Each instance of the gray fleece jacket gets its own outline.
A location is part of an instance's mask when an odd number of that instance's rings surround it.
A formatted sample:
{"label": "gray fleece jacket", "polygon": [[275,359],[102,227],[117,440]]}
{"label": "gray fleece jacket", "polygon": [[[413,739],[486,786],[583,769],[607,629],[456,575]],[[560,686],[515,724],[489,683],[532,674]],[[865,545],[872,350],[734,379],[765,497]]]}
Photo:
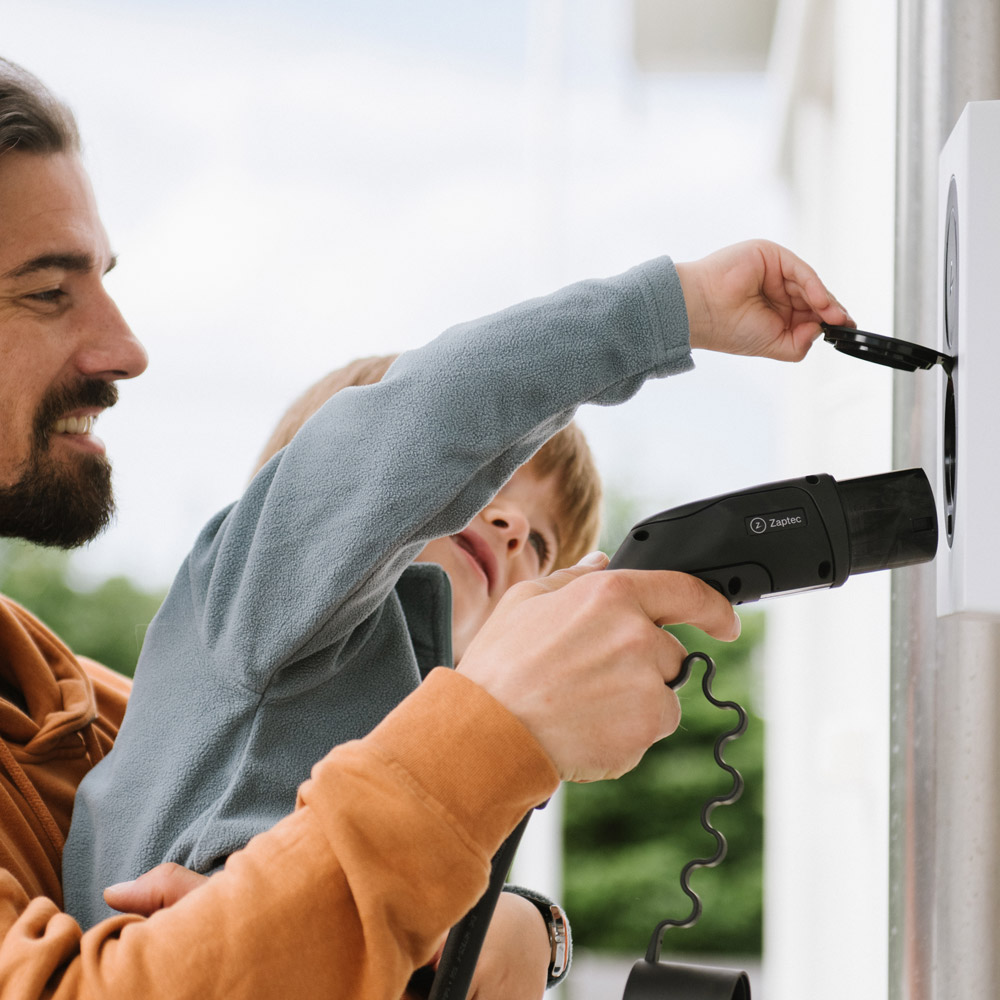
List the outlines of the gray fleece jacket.
{"label": "gray fleece jacket", "polygon": [[293,809],[298,786],[332,746],[367,733],[437,665],[451,665],[450,594],[447,577],[437,566],[412,562],[428,541],[459,532],[522,464],[586,402],[615,405],[632,396],[646,380],[691,368],[685,305],[673,264],[662,257],[612,279],[586,281],[447,331],[424,348],[402,355],[378,384],[338,392],[258,474],[238,502],[216,515],[203,529],[146,635],[125,720],[115,747],[81,784],[63,860],[65,906],[86,927],[109,914],[101,890],[168,859],[205,873]]}

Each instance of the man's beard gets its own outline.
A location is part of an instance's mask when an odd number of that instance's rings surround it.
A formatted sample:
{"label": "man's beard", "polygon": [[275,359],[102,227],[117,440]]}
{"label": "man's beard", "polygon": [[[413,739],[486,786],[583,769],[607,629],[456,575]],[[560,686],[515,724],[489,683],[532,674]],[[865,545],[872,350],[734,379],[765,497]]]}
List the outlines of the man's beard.
{"label": "man's beard", "polygon": [[103,454],[75,454],[56,462],[48,451],[55,421],[74,409],[93,406],[110,407],[118,400],[115,384],[91,379],[50,392],[42,401],[34,422],[32,448],[19,481],[9,487],[0,487],[0,536],[18,538],[38,544],[66,548],[76,547],[96,537],[111,521],[114,511],[110,464]]}

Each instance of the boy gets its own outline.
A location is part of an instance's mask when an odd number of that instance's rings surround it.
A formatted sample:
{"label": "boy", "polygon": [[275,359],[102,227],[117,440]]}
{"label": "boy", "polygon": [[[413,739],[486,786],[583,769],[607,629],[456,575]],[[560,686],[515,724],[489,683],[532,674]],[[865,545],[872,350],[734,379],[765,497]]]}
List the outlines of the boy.
{"label": "boy", "polygon": [[[798,360],[819,332],[817,318],[843,323],[847,316],[803,262],[775,245],[752,242],[677,268],[665,257],[606,281],[585,282],[449,331],[424,348],[402,355],[378,384],[337,393],[257,475],[240,501],[218,515],[204,529],[146,637],[129,711],[114,751],[82,784],[64,857],[67,909],[87,918],[108,882],[134,877],[164,857],[206,872],[290,810],[298,782],[329,748],[331,712],[341,721],[336,740],[362,735],[418,684],[425,669],[451,661],[449,580],[439,566],[418,561],[429,544],[441,544],[473,595],[470,629],[478,628],[512,578],[493,568],[507,552],[531,566],[526,531],[490,552],[461,536],[475,516],[495,525],[489,503],[546,440],[567,423],[580,402],[616,404],[633,395],[644,381],[690,368],[688,314],[691,310],[691,346]],[[525,521],[558,545],[553,492]],[[468,637],[456,629],[459,655]],[[545,568],[536,548],[536,573]]]}

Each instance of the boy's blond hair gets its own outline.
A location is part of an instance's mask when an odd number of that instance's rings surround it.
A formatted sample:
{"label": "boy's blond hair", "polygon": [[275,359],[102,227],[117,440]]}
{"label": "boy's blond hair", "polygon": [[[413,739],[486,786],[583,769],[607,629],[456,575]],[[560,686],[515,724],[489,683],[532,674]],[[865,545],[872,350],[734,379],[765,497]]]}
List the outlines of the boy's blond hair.
{"label": "boy's blond hair", "polygon": [[[582,432],[573,422],[552,437],[532,458],[528,464],[539,477],[556,476],[560,499],[559,548],[553,569],[572,565],[596,547],[600,528],[601,484],[593,458]],[[379,382],[398,354],[360,358],[322,377],[294,401],[279,421],[259,456],[254,473],[290,442],[300,428],[330,397],[343,388],[373,384]]]}

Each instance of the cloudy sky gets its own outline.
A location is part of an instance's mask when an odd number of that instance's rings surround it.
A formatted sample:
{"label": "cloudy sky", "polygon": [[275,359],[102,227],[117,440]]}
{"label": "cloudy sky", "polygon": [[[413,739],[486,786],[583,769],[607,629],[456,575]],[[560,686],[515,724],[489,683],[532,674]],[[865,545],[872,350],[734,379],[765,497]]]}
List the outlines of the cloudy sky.
{"label": "cloudy sky", "polygon": [[[632,65],[628,5],[620,0],[364,0],[286,0],[280,4],[222,0],[3,0],[2,54],[34,71],[71,103],[79,117],[102,213],[120,261],[108,284],[152,358],[146,375],[122,386],[121,403],[98,424],[115,462],[120,508],[117,526],[77,558],[83,575],[125,572],[151,583],[167,582],[203,521],[238,494],[261,443],[292,396],[322,373],[354,357],[418,345],[450,325],[584,277],[612,274],[663,252],[685,260],[753,235],[793,242],[786,199],[774,173],[769,93],[763,76],[643,76]],[[638,497],[643,513],[740,486],[817,470],[782,467],[774,404],[789,373],[772,363],[702,357],[696,374],[645,388],[636,401],[616,411],[586,409],[580,417],[611,487]]]}

